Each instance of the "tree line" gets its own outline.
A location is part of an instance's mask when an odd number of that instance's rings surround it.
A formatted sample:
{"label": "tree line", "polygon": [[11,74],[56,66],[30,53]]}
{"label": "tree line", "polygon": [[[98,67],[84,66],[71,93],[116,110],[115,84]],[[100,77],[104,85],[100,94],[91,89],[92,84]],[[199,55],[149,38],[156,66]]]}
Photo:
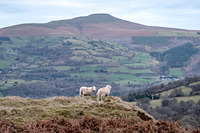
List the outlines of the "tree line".
{"label": "tree line", "polygon": [[[162,84],[155,86],[150,87],[144,90],[141,90],[137,92],[126,94],[128,95],[123,95],[121,96],[123,100],[131,102],[132,101],[136,101],[140,99],[146,98],[155,99],[159,99],[160,97],[161,96],[157,93],[161,93],[165,91],[170,91],[168,90],[174,89],[178,87],[184,86],[192,88],[192,93],[191,91],[190,95],[199,95],[199,92],[200,84],[193,85],[189,85],[191,84],[200,81],[200,76],[196,76],[194,77],[186,77],[182,80],[177,81],[173,82],[169,82],[168,84]],[[173,92],[178,95],[181,93],[183,93],[179,90],[177,89]]]}

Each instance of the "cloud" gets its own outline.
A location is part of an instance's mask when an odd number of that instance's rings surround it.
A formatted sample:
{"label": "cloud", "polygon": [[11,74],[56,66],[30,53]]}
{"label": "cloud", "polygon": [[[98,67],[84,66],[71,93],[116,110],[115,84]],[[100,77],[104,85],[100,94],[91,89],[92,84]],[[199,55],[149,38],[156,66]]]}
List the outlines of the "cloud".
{"label": "cloud", "polygon": [[24,5],[29,7],[33,6],[31,7],[38,6],[52,6],[57,7],[55,6],[60,7],[84,7],[88,6],[88,4],[82,3],[78,2],[80,1],[73,0],[73,2],[68,0],[11,0],[7,1],[4,1],[3,4],[5,4],[15,6],[24,6]]}

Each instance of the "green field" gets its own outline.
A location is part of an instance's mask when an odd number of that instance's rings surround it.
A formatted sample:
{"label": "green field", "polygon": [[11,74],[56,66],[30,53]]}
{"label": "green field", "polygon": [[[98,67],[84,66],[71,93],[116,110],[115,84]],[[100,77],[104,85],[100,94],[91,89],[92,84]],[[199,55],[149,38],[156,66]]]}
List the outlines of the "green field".
{"label": "green field", "polygon": [[[193,96],[189,97],[177,97],[175,98],[179,101],[178,102],[182,101],[186,101],[193,100],[194,102],[198,102],[200,100],[200,96]],[[160,100],[154,100],[150,101],[150,105],[153,109],[154,108],[157,106],[161,107],[159,106],[163,105],[161,103],[162,100],[158,99]],[[170,98],[169,100],[171,100]],[[172,97],[172,99],[173,99],[173,98]]]}
{"label": "green field", "polygon": [[90,71],[94,72],[96,70],[104,70],[104,68],[99,66],[83,66],[85,67],[80,67],[80,71]]}
{"label": "green field", "polygon": [[178,88],[181,88],[184,94],[184,95],[189,96],[192,91],[192,89],[184,86],[182,86]]}
{"label": "green field", "polygon": [[119,63],[117,64],[130,64],[136,62],[133,60],[124,59],[116,61]]}
{"label": "green field", "polygon": [[130,64],[124,64],[124,66],[136,68],[142,68],[149,67],[153,64],[143,63],[134,63]]}
{"label": "green field", "polygon": [[181,68],[170,68],[170,71],[169,76],[174,76],[172,75],[176,76],[175,75],[179,77],[182,77],[183,75],[183,70],[182,72]]}
{"label": "green field", "polygon": [[112,56],[112,59],[117,60],[126,60],[127,58],[123,56]]}
{"label": "green field", "polygon": [[200,84],[200,80],[199,82],[191,83],[190,86]]}
{"label": "green field", "polygon": [[[192,89],[184,86],[179,87],[174,89],[180,89],[181,88],[183,93],[184,93],[185,96],[189,96],[190,94],[191,91],[192,93]],[[162,92],[163,93],[158,93],[162,96],[168,95],[169,96],[173,90],[172,88],[171,90]]]}
{"label": "green field", "polygon": [[28,37],[10,37],[11,41],[12,39],[13,44],[12,45],[8,45],[8,47],[21,47],[26,45],[27,43],[28,45],[29,39]]}
{"label": "green field", "polygon": [[[69,66],[53,66],[52,68],[56,69],[57,70],[68,70],[72,68]],[[48,68],[48,67],[47,66],[47,68]]]}
{"label": "green field", "polygon": [[138,74],[140,73],[143,74],[145,73],[152,74],[154,73],[149,69],[142,69],[142,68],[137,70],[131,69],[130,69],[127,67],[111,67],[107,68],[108,72],[113,72],[111,73],[116,72],[120,73],[118,72],[123,73]]}
{"label": "green field", "polygon": [[10,67],[10,66],[12,63],[6,60],[0,60],[0,69],[4,69]]}
{"label": "green field", "polygon": [[200,35],[199,35],[195,32],[190,31],[192,32],[188,31],[187,32],[181,31],[161,31],[157,33],[157,36],[196,36],[194,37],[199,36],[200,36]]}
{"label": "green field", "polygon": [[26,81],[22,79],[9,79],[5,81],[0,81],[0,84],[1,88],[0,86],[1,89],[5,89],[12,86],[16,83],[17,84],[28,83],[41,82],[43,81],[34,80],[28,81]]}
{"label": "green field", "polygon": [[89,77],[97,77],[97,74],[93,72],[83,72],[79,73],[70,73],[70,76],[75,77],[82,77],[84,78]]}

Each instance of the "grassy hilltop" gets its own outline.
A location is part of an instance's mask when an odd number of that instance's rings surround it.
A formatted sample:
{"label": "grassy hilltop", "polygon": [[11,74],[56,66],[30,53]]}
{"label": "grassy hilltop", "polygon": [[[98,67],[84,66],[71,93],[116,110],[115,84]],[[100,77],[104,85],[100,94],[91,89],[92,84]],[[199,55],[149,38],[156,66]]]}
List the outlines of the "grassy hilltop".
{"label": "grassy hilltop", "polygon": [[138,112],[143,113],[145,112],[141,109],[126,102],[123,102],[120,98],[114,97],[109,97],[107,101],[103,102],[98,102],[93,96],[92,98],[88,97],[84,98],[74,97],[56,97],[36,100],[28,98],[12,97],[6,97],[4,98],[0,98],[1,103],[1,118],[3,119],[7,119],[13,122],[17,125],[25,125],[36,121],[37,120],[45,120],[51,118],[64,118],[62,117],[73,119],[79,119],[84,117],[85,116],[106,118],[109,117],[124,117],[129,118],[134,117],[139,121],[154,119],[150,115],[144,114],[144,118],[139,116],[138,117]]}
{"label": "grassy hilltop", "polygon": [[[107,132],[144,132],[148,131],[155,132],[164,132],[162,131],[171,132],[176,132],[181,131],[187,133],[192,131],[184,128],[179,125],[179,123],[175,122],[155,121],[153,117],[149,115],[141,109],[128,103],[123,101],[119,98],[115,97],[108,97],[107,101],[101,102],[97,102],[95,97],[87,97],[84,99],[77,97],[55,97],[51,98],[34,100],[29,98],[11,97],[7,97],[3,98],[0,98],[0,118],[0,131],[3,132],[7,131],[8,132],[51,132]],[[197,129],[194,133],[199,131]]]}

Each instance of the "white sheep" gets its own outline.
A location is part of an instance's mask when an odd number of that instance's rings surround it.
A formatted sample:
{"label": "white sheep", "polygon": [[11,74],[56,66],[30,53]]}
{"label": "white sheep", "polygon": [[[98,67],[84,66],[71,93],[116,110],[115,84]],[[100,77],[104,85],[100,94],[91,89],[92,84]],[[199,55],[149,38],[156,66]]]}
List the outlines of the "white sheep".
{"label": "white sheep", "polygon": [[79,96],[81,97],[84,96],[82,97],[87,96],[91,96],[95,93],[96,89],[96,87],[94,86],[92,87],[81,87],[80,89]]}
{"label": "white sheep", "polygon": [[102,101],[104,96],[105,100],[106,100],[107,97],[110,93],[110,91],[112,87],[109,85],[105,86],[107,87],[101,88],[99,89],[96,95],[97,97],[98,102],[100,97],[101,97],[101,101]]}

